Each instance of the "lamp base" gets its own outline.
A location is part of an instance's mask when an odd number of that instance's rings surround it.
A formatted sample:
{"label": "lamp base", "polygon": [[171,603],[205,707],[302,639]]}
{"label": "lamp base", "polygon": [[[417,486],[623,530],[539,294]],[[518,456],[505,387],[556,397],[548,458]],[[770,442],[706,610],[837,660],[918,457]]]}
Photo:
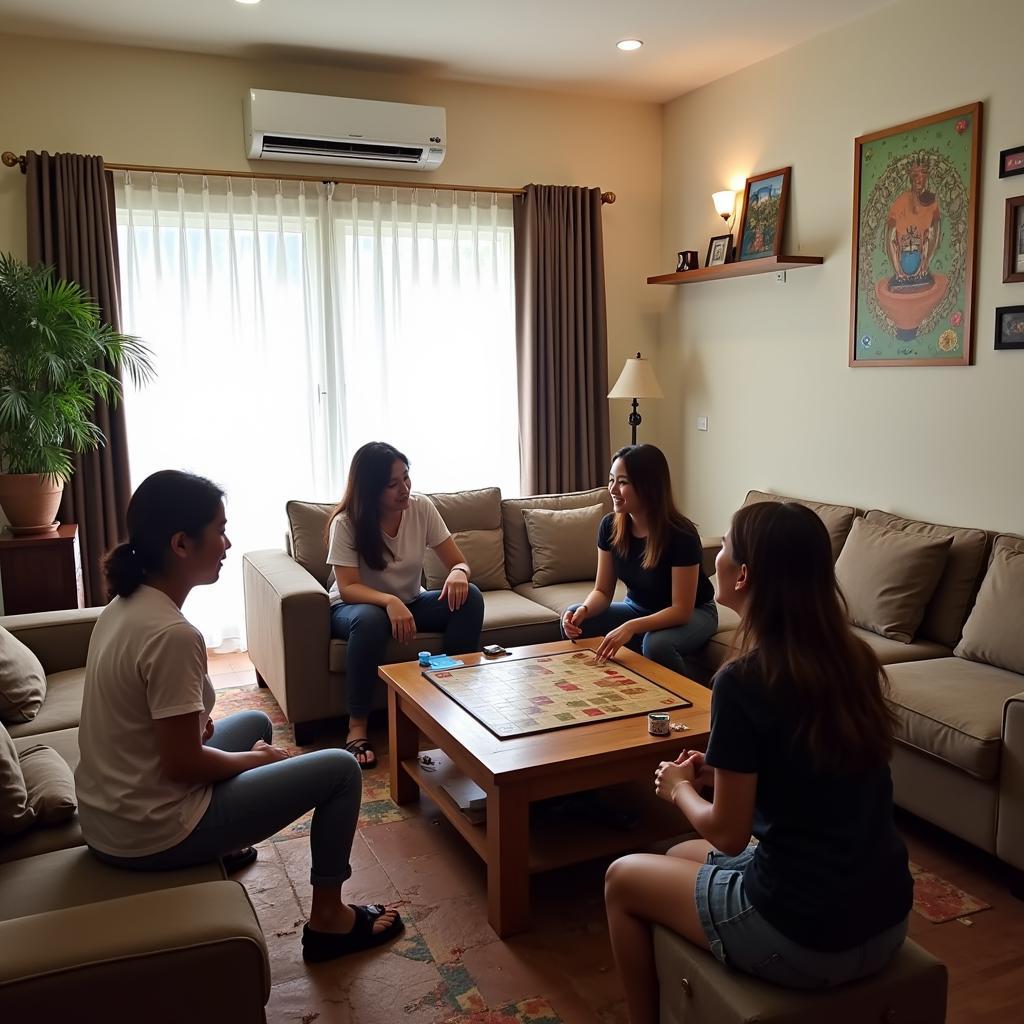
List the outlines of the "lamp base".
{"label": "lamp base", "polygon": [[642,423],[642,418],[638,411],[638,401],[635,397],[632,401],[632,411],[628,418],[628,422],[632,428],[631,445],[636,447],[637,441],[637,427]]}

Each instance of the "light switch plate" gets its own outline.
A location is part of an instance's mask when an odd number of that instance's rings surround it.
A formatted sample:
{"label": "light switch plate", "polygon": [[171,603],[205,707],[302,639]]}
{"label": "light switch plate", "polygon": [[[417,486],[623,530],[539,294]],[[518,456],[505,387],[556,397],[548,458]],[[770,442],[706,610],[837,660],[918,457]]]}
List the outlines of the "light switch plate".
{"label": "light switch plate", "polygon": [[708,423],[708,417],[704,416],[698,416],[697,419],[697,429],[700,431],[708,431],[709,428]]}

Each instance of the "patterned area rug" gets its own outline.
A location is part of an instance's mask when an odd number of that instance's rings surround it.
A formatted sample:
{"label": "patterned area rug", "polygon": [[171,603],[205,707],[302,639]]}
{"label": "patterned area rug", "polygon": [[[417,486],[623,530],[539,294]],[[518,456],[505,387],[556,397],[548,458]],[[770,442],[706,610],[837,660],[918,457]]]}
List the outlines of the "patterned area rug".
{"label": "patterned area rug", "polygon": [[910,868],[914,881],[914,910],[931,923],[941,923],[965,917],[970,914],[992,908],[990,904],[979,899],[911,861]]}

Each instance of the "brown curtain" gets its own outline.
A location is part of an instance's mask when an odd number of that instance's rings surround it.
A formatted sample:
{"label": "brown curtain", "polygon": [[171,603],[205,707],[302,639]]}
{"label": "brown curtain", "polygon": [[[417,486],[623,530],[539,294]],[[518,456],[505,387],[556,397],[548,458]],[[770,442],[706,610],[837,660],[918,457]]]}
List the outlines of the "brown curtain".
{"label": "brown curtain", "polygon": [[600,190],[577,187],[529,185],[514,201],[517,329],[522,485],[524,494],[553,493],[583,489],[601,484],[606,478],[610,448],[607,403],[607,334]]}
{"label": "brown curtain", "polygon": [[[99,306],[102,318],[116,330],[121,330],[121,316],[116,225],[112,175],[105,171],[102,157],[27,152],[26,156],[28,235],[28,262],[53,265],[59,277],[79,283]],[[78,523],[86,606],[105,603],[105,587],[99,565],[104,553],[122,539],[130,487],[124,414],[121,404],[113,409],[98,401],[93,418],[107,439],[105,448],[76,457],[74,475],[65,489],[58,516],[61,522]]]}

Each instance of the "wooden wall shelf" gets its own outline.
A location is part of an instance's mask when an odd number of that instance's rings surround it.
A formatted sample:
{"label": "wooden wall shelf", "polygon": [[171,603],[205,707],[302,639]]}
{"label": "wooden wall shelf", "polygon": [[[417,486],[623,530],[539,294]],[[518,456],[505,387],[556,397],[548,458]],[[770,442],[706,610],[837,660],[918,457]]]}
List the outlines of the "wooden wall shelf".
{"label": "wooden wall shelf", "polygon": [[762,259],[728,263],[722,265],[648,277],[647,284],[677,285],[702,282],[714,280],[793,270],[823,264],[823,257],[811,256],[781,255],[777,257],[767,257]]}

